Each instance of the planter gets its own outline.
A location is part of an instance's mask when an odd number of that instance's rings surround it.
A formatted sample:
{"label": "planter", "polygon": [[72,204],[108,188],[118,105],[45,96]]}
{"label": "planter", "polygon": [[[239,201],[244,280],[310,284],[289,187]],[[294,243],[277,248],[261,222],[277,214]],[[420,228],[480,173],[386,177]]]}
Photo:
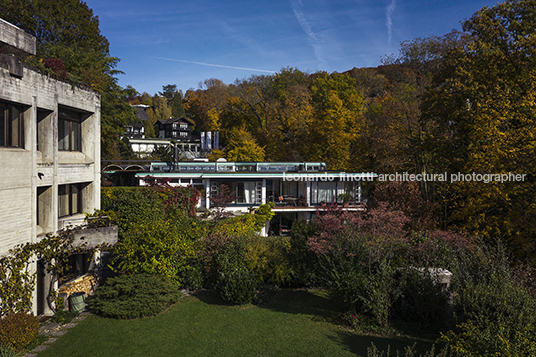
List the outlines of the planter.
{"label": "planter", "polygon": [[78,292],[71,294],[69,297],[69,311],[74,312],[82,312],[85,308],[85,293],[83,292]]}

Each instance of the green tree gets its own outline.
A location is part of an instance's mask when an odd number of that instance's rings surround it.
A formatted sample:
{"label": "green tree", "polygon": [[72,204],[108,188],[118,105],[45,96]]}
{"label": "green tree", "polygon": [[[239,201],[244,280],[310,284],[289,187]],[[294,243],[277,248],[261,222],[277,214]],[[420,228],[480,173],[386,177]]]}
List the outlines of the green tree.
{"label": "green tree", "polygon": [[132,94],[132,88],[123,89],[117,83],[115,76],[121,72],[115,69],[120,59],[110,56],[108,39],[100,33],[98,18],[84,1],[76,0],[34,0],[25,2],[14,0],[0,1],[0,13],[3,19],[10,22],[36,37],[37,49],[36,64],[40,63],[39,59],[59,59],[63,62],[71,80],[84,84],[100,92],[102,96],[101,116],[102,136],[102,158],[115,159],[120,158],[119,137],[123,132],[124,125],[135,120],[135,112],[126,102],[126,98]]}
{"label": "green tree", "polygon": [[181,92],[177,92],[173,97],[173,98],[169,104],[171,108],[172,112],[172,116],[177,118],[186,117],[186,114],[183,105],[183,97]]}
{"label": "green tree", "polygon": [[163,86],[163,92],[159,92],[159,95],[166,98],[169,106],[171,108],[172,116],[176,118],[180,118],[186,116],[182,101],[183,99],[182,92],[177,90],[177,87],[174,83],[173,85],[169,84],[170,85]]}
{"label": "green tree", "polygon": [[58,58],[64,61],[67,70],[81,78],[91,80],[96,84],[106,80],[96,78],[109,75],[119,60],[109,56],[109,41],[100,33],[98,17],[94,16],[93,12],[86,3],[79,0],[35,0],[24,2],[13,0],[8,0],[0,2],[0,11],[2,18],[23,29],[37,39],[37,56],[43,59],[52,58]]}

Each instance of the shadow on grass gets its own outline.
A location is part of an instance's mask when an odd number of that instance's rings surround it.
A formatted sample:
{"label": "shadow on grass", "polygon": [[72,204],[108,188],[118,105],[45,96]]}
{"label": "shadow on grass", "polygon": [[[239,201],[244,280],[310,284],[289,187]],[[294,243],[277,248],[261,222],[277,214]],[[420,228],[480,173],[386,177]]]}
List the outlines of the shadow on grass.
{"label": "shadow on grass", "polygon": [[272,295],[266,302],[260,304],[259,307],[273,311],[292,314],[307,315],[311,316],[315,320],[320,320],[336,324],[340,324],[342,321],[340,318],[342,311],[332,300],[328,298],[327,293],[320,290],[290,289],[284,289]]}
{"label": "shadow on grass", "polygon": [[[329,323],[340,327],[329,338],[350,352],[359,356],[367,356],[367,348],[371,347],[372,343],[381,351],[386,351],[389,345],[391,350],[391,356],[396,356],[396,350],[400,351],[402,356],[405,347],[410,346],[416,343],[417,356],[429,350],[433,344],[432,340],[419,338],[390,336],[386,337],[373,336],[352,331],[344,328],[343,309],[332,300],[325,291],[318,289],[307,290],[303,289],[283,289],[273,293],[264,301],[256,306],[262,309],[266,309],[275,312],[299,315],[307,315],[314,321],[320,321]],[[192,294],[196,298],[209,305],[231,306],[233,305],[223,300],[217,292],[203,289]]]}
{"label": "shadow on grass", "polygon": [[[328,298],[326,294],[319,290],[283,289],[272,293],[256,306],[260,308],[267,309],[276,312],[280,312],[292,314],[308,315],[317,320],[322,320],[335,323],[340,323],[341,321],[334,321],[334,316],[339,316],[341,312],[333,301]],[[235,304],[224,301],[216,291],[210,290],[200,290],[191,294],[204,303],[211,305],[231,306]]]}
{"label": "shadow on grass", "polygon": [[234,304],[228,302],[222,299],[218,292],[211,290],[198,290],[196,291],[191,293],[191,295],[203,302],[209,305],[210,305],[233,306]]}
{"label": "shadow on grass", "polygon": [[333,339],[337,342],[347,347],[350,352],[360,356],[367,356],[367,349],[372,347],[372,343],[376,346],[379,351],[385,351],[384,356],[386,355],[388,347],[390,346],[390,356],[396,356],[396,350],[400,351],[400,355],[403,356],[404,349],[408,346],[412,346],[415,344],[417,355],[423,354],[431,348],[434,342],[406,337],[385,337],[361,335],[347,331],[339,331]]}

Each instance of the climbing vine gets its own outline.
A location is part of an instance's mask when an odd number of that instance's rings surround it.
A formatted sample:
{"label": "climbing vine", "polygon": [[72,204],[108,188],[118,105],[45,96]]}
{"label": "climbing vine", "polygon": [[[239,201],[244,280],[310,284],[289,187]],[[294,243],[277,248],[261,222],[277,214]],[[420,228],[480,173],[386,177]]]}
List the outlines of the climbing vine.
{"label": "climbing vine", "polygon": [[75,228],[64,229],[55,235],[50,234],[37,242],[20,244],[9,250],[7,254],[0,258],[0,317],[17,312],[30,312],[32,305],[32,297],[36,284],[37,273],[30,266],[37,261],[43,262],[48,273],[52,275],[47,301],[52,311],[57,304],[57,292],[52,288],[58,276],[66,271],[69,255],[95,250],[103,247],[98,246],[94,248],[88,249],[85,243],[73,246],[74,234],[85,227],[80,226]]}

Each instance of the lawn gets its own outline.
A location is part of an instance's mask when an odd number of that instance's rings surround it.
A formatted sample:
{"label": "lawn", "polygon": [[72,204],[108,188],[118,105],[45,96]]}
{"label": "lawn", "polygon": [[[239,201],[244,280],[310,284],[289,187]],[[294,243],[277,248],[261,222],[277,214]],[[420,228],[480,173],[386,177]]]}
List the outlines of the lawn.
{"label": "lawn", "polygon": [[[413,344],[416,340],[408,338],[387,338],[363,336],[349,330],[339,323],[337,310],[322,291],[282,290],[270,298],[268,302],[259,305],[233,306],[227,305],[212,292],[203,292],[185,298],[166,312],[154,317],[132,320],[117,320],[90,316],[55,342],[46,350],[39,353],[39,357],[114,356],[258,356],[365,356],[372,342],[381,349],[389,345],[393,348],[401,349],[405,346]],[[432,344],[420,340],[417,344],[426,349]]]}

